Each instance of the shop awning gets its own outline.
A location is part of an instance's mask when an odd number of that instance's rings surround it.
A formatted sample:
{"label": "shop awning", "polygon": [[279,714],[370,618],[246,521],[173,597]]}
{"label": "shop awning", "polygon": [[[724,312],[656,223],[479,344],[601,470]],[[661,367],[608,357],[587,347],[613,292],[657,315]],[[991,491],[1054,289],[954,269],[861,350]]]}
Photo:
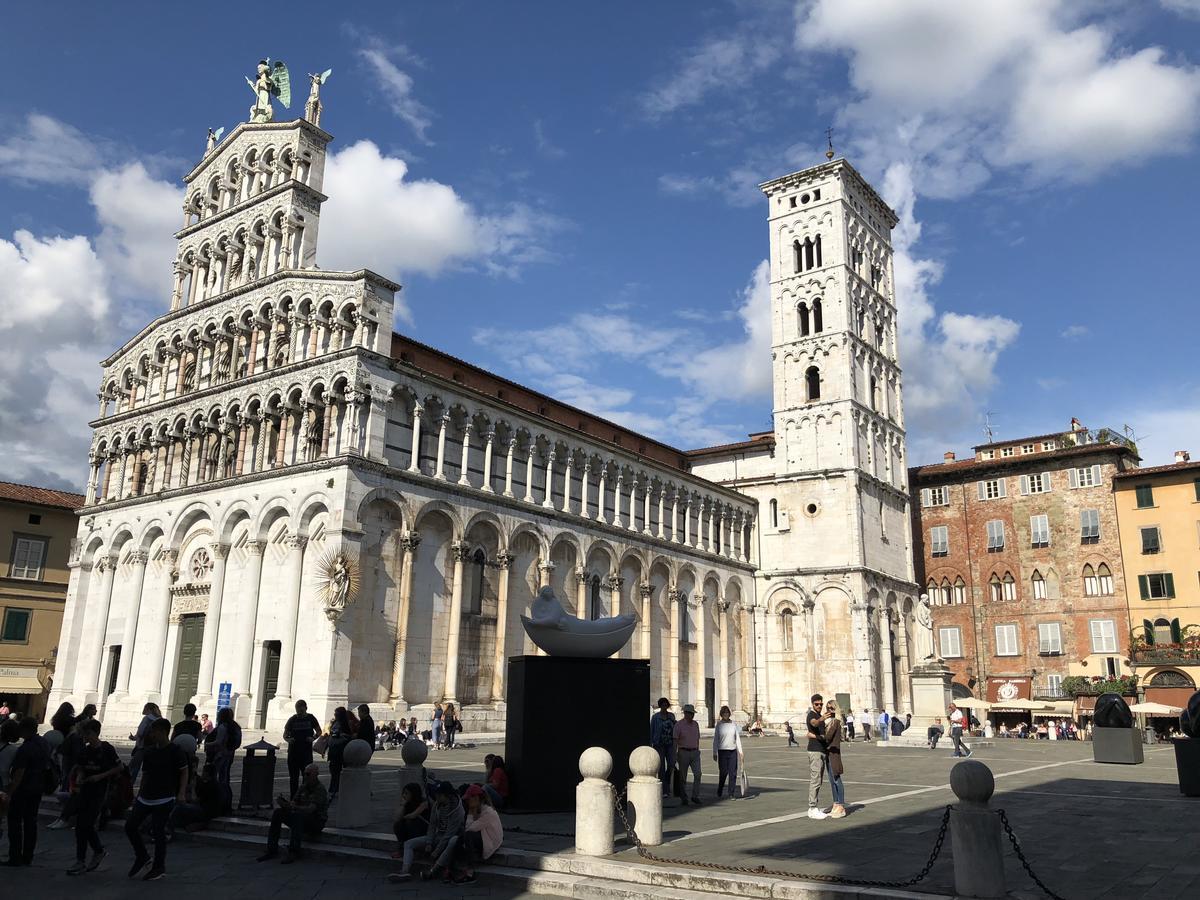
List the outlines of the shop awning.
{"label": "shop awning", "polygon": [[0,675],[0,698],[6,694],[42,694],[44,687],[35,675],[16,675],[8,676]]}
{"label": "shop awning", "polygon": [[1049,707],[1046,702],[1021,699],[1017,698],[1012,700],[998,701],[992,705],[993,711],[1002,712],[1018,712],[1035,711],[1043,712],[1048,711]]}
{"label": "shop awning", "polygon": [[1034,716],[1047,718],[1070,717],[1074,714],[1074,705],[1071,701],[1061,702],[1054,702],[1048,709],[1042,710],[1034,711]]}

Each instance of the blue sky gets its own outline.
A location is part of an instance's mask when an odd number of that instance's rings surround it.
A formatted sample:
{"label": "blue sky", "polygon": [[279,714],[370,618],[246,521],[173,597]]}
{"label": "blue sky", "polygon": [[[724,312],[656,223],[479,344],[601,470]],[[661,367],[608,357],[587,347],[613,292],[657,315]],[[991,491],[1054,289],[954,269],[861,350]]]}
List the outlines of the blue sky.
{"label": "blue sky", "polygon": [[1057,430],[1074,415],[1091,425],[1133,426],[1148,464],[1167,462],[1172,449],[1200,450],[1200,376],[1193,361],[1197,321],[1192,210],[1198,172],[1200,1],[1064,3],[1041,0],[680,3],[315,4],[202,16],[167,4],[61,4],[55,12],[10,8],[0,42],[11,77],[0,108],[0,478],[81,485],[101,359],[166,306],[181,176],[202,154],[206,127],[241,122],[252,98],[243,80],[261,55],[285,59],[295,74],[332,67],[322,125],[334,135],[319,256],[324,267],[371,267],[404,283],[401,331],[682,447],[717,443],[770,427],[765,204],[755,184],[822,160],[825,132],[903,215],[895,239],[911,465],[981,442],[986,412],[1000,437]]}

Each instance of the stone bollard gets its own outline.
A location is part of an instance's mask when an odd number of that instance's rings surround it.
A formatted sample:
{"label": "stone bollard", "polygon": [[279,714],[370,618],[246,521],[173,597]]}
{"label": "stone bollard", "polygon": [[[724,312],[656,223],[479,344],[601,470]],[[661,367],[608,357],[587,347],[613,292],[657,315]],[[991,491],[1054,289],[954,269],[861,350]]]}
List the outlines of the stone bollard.
{"label": "stone bollard", "polygon": [[576,808],[575,849],[577,854],[591,856],[608,856],[614,853],[614,813],[615,789],[608,779],[613,767],[612,755],[602,747],[591,747],[580,754],[579,769],[583,779],[576,788]]}
{"label": "stone bollard", "polygon": [[336,807],[336,827],[343,828],[361,827],[369,824],[371,816],[371,775],[368,764],[374,748],[363,739],[354,739],[347,744],[343,751],[344,768],[341,774]]}
{"label": "stone bollard", "polygon": [[950,778],[952,790],[959,799],[957,806],[951,810],[950,824],[956,896],[978,898],[1000,898],[1006,896],[1001,825],[999,817],[987,804],[995,789],[994,778],[989,768],[980,761],[963,761],[953,767]]}
{"label": "stone bollard", "polygon": [[411,783],[417,784],[423,797],[425,793],[426,777],[424,763],[428,755],[428,747],[421,738],[414,737],[407,740],[401,745],[401,755],[405,765],[399,769],[399,787],[402,792],[404,787]]}
{"label": "stone bollard", "polygon": [[637,837],[644,846],[659,846],[662,842],[662,784],[658,777],[659,759],[658,751],[649,746],[643,746],[635,749],[630,755],[629,764],[632,775],[627,785],[626,794],[628,801],[627,817]]}

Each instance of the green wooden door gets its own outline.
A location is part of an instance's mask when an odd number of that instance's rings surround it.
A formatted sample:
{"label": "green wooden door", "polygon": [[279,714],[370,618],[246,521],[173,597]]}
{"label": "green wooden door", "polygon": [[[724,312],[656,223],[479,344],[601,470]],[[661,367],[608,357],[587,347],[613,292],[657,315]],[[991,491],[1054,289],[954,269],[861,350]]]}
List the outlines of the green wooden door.
{"label": "green wooden door", "polygon": [[172,708],[179,711],[197,692],[198,680],[205,619],[205,614],[183,616],[180,625],[178,662],[176,671],[175,688],[172,699]]}
{"label": "green wooden door", "polygon": [[264,664],[264,680],[263,699],[260,709],[260,726],[264,726],[269,702],[276,696],[278,683],[281,649],[281,641],[269,641],[264,644],[265,655]]}

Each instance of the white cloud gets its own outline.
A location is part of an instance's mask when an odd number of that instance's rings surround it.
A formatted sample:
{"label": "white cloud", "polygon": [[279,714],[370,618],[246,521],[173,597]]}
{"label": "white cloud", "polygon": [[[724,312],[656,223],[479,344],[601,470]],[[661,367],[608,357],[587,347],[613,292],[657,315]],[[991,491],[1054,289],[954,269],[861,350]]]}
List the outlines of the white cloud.
{"label": "white cloud", "polygon": [[1200,17],[1200,0],[1160,0],[1161,5],[1167,9],[1178,14],[1190,17]]}
{"label": "white cloud", "polygon": [[90,199],[102,229],[95,244],[113,280],[113,288],[118,294],[158,300],[166,307],[172,280],[171,267],[177,248],[173,233],[181,225],[182,189],[150,176],[141,162],[133,162],[117,170],[99,172],[91,183]]}
{"label": "white cloud", "polygon": [[1072,324],[1065,328],[1061,333],[1061,337],[1068,340],[1078,340],[1090,335],[1090,330],[1088,326],[1081,324]]}
{"label": "white cloud", "polygon": [[383,154],[373,142],[363,140],[326,158],[324,189],[329,199],[323,208],[319,255],[325,268],[371,268],[391,278],[414,272],[432,275],[453,267],[477,267],[491,273],[513,276],[525,265],[547,258],[546,238],[566,224],[558,217],[517,202],[494,213],[479,213],[450,186],[436,181],[410,179],[406,161]]}
{"label": "white cloud", "polygon": [[[412,128],[418,139],[427,144],[431,143],[427,137],[427,133],[432,124],[432,112],[414,96],[414,81],[408,73],[400,69],[382,46],[374,45],[359,50],[359,56],[366,63],[377,80],[377,85],[394,114]],[[392,49],[402,51],[403,47]]]}
{"label": "white cloud", "polygon": [[566,151],[552,142],[546,135],[544,125],[541,119],[536,119],[533,123],[533,129],[536,147],[539,153],[547,159],[563,159],[566,155]]}
{"label": "white cloud", "polygon": [[77,129],[46,115],[31,112],[26,118],[23,129],[14,129],[6,141],[0,145],[0,176],[24,183],[87,185],[93,179],[99,160],[105,152],[106,145],[84,134]]}

